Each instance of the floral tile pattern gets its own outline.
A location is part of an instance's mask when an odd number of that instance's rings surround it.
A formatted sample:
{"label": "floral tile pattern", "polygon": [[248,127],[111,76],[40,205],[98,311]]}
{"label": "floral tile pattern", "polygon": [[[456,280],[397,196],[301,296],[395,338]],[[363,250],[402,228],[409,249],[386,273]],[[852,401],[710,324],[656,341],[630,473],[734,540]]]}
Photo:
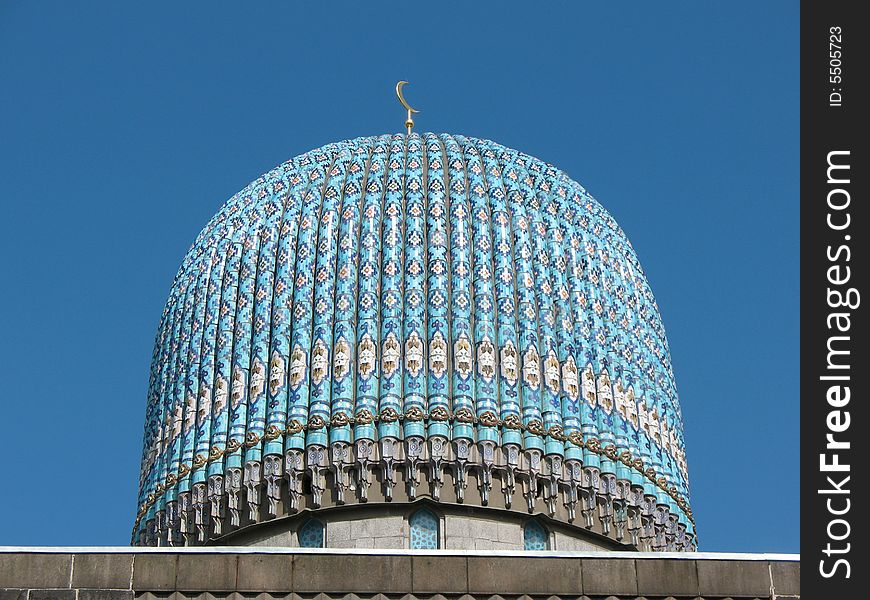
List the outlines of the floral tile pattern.
{"label": "floral tile pattern", "polygon": [[[135,540],[153,544],[161,534],[173,544],[199,530],[199,538],[220,534],[225,515],[237,526],[246,504],[253,520],[260,509],[274,512],[288,493],[291,505],[309,494],[316,509],[321,495],[332,485],[342,501],[372,484],[365,470],[382,469],[380,480],[391,490],[399,477],[411,477],[412,499],[420,477],[417,464],[435,465],[424,472],[438,500],[440,461],[455,466],[459,501],[473,469],[485,504],[495,472],[505,495],[522,492],[534,512],[537,500],[513,478],[546,479],[544,511],[554,515],[557,501],[588,514],[599,497],[617,500],[604,519],[659,548],[692,548],[694,535],[681,415],[667,342],[656,302],[630,243],[611,216],[584,188],[551,165],[487,140],[427,133],[360,138],[326,145],[279,165],[231,198],[206,225],[186,255],[174,281],[158,328],[150,374]],[[633,525],[619,500],[653,518],[647,525]],[[311,473],[310,490],[301,483],[306,469]]]}

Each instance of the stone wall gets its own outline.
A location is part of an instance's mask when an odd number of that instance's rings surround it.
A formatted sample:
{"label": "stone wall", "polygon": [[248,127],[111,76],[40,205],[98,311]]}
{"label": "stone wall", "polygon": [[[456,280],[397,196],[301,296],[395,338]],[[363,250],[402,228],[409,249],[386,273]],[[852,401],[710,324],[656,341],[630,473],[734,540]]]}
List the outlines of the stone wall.
{"label": "stone wall", "polygon": [[394,549],[407,548],[409,536],[407,522],[401,515],[385,515],[380,517],[369,519],[364,518],[349,520],[336,519],[328,521],[326,531],[327,535],[326,544],[327,548],[361,548]]}
{"label": "stone wall", "polygon": [[[440,523],[439,541],[442,549],[461,550],[524,550],[523,526],[529,519],[529,515],[519,515],[502,509],[417,502],[385,505],[350,506],[310,511],[249,526],[212,543],[238,546],[299,547],[297,532],[310,518],[316,518],[325,525],[325,544],[327,548],[392,549],[408,548],[410,540],[408,519],[418,509],[425,507],[438,516]],[[605,550],[626,549],[615,541],[581,527],[569,525],[538,514],[535,519],[549,534],[550,550]]]}
{"label": "stone wall", "polygon": [[520,522],[504,521],[491,521],[474,516],[468,516],[448,515],[445,519],[445,549],[493,550],[518,550],[523,548],[523,537]]}
{"label": "stone wall", "polygon": [[505,599],[544,599],[670,597],[676,600],[706,598],[796,598],[800,592],[800,565],[795,555],[726,555],[703,553],[663,558],[660,554],[619,552],[603,553],[537,553],[422,551],[269,551],[250,548],[137,550],[122,548],[101,551],[81,549],[0,549],[0,600],[89,600],[224,599],[228,600],[288,598],[294,600],[384,600],[395,595],[411,600],[478,600],[498,595]]}

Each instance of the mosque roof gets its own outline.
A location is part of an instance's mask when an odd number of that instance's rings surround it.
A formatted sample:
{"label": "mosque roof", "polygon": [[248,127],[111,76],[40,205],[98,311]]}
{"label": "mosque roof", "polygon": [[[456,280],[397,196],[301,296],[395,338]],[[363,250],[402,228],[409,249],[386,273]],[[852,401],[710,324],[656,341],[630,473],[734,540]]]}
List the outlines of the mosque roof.
{"label": "mosque roof", "polygon": [[[583,525],[584,503],[621,502],[655,516],[689,548],[693,534],[681,415],[667,342],[656,302],[633,248],[611,215],[583,187],[554,166],[491,141],[455,135],[426,133],[366,137],[329,144],[298,156],[263,175],[227,201],[196,238],[176,275],[158,328],[150,374],[135,542],[147,544],[189,529],[178,506],[222,498],[237,523],[246,506],[251,519],[322,506],[326,494],[339,503],[365,501],[366,488],[382,486],[381,498],[390,502],[397,479],[411,477],[423,465],[423,483],[411,482],[410,499],[425,496],[441,502],[464,502],[471,472],[476,503],[515,506]],[[446,484],[435,475],[443,462],[453,474]],[[199,524],[201,537],[220,535],[220,524],[210,529]],[[449,500],[441,498],[441,485],[452,486]]]}

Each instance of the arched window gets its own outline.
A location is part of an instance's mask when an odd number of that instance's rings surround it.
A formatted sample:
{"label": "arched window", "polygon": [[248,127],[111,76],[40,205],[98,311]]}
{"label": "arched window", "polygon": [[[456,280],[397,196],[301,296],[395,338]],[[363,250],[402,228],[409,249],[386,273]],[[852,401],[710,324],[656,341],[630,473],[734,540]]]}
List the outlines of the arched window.
{"label": "arched window", "polygon": [[524,545],[524,550],[547,550],[549,545],[548,540],[549,537],[546,530],[536,520],[531,520],[526,522],[523,529]]}
{"label": "arched window", "polygon": [[417,511],[409,518],[410,532],[410,549],[437,549],[439,546],[439,518],[426,508]]}
{"label": "arched window", "polygon": [[310,519],[305,524],[298,532],[299,546],[305,548],[319,548],[324,547],[324,524],[320,521],[316,519]]}

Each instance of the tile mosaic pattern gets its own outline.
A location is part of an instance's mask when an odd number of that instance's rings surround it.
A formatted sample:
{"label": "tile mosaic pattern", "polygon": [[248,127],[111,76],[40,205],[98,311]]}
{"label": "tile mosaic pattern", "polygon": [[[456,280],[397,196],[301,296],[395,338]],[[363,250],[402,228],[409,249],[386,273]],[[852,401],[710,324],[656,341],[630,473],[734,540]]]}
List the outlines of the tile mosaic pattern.
{"label": "tile mosaic pattern", "polygon": [[[482,497],[489,497],[493,472],[500,473],[506,495],[523,482],[546,477],[545,500],[552,515],[557,499],[589,516],[604,497],[606,523],[628,523],[636,544],[637,532],[620,507],[634,506],[648,518],[640,533],[657,548],[674,547],[660,536],[679,531],[680,546],[691,547],[694,533],[681,416],[667,342],[656,302],[630,243],[612,217],[584,188],[553,166],[487,140],[427,133],[369,137],[329,144],[295,158],[266,173],[230,199],[202,230],[181,264],[160,321],[150,373],[135,541],[153,544],[163,534],[169,543],[184,543],[197,527],[202,535],[219,535],[227,512],[236,527],[246,502],[253,515],[265,502],[274,513],[285,485],[291,506],[302,493],[301,472],[310,470],[315,508],[327,486],[323,473],[335,469],[340,504],[347,494],[363,494],[371,479],[361,471],[381,464],[388,489],[395,484],[394,462],[406,462],[408,476],[419,478],[416,464],[434,460],[426,475],[438,495],[440,459],[457,466],[457,496],[462,497],[466,469],[479,469]],[[526,483],[523,494],[534,509],[533,485]]]}
{"label": "tile mosaic pattern", "polygon": [[548,549],[548,535],[545,529],[535,520],[531,520],[526,522],[523,528],[523,535],[524,549],[532,551],[542,551]]}
{"label": "tile mosaic pattern", "polygon": [[310,519],[299,529],[298,536],[299,546],[305,548],[320,548],[324,546],[324,524],[320,521],[316,519]]}
{"label": "tile mosaic pattern", "polygon": [[438,542],[439,520],[432,512],[426,509],[421,509],[412,514],[409,519],[410,537],[410,549],[437,549],[439,546]]}

